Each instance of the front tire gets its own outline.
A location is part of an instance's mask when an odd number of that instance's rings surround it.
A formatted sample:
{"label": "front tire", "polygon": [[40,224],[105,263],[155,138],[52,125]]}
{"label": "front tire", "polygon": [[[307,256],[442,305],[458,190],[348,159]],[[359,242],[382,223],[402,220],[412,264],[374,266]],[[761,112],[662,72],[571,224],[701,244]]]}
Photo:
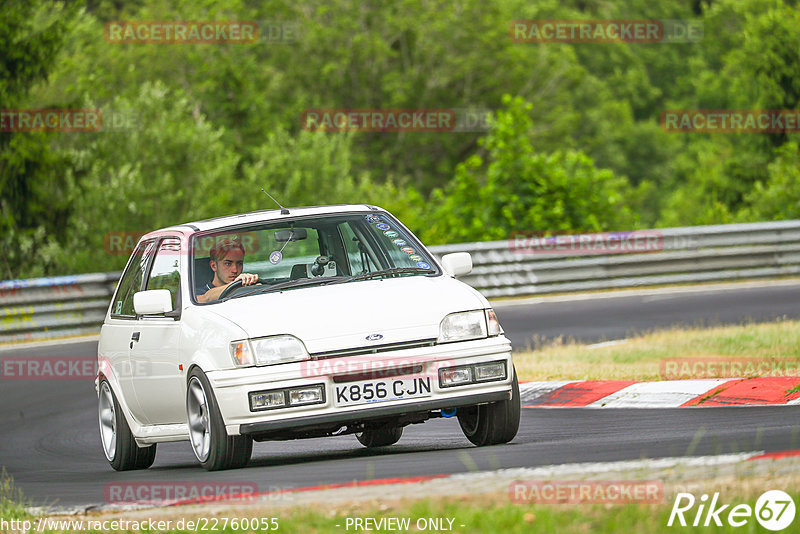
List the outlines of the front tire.
{"label": "front tire", "polygon": [[154,462],[156,454],[156,444],[145,447],[139,447],[134,438],[124,414],[107,380],[103,379],[100,383],[99,390],[98,411],[101,441],[106,458],[113,469],[120,471],[143,469],[149,468]]}
{"label": "front tire", "polygon": [[507,443],[515,437],[518,431],[520,418],[520,397],[518,380],[514,369],[512,384],[512,396],[509,400],[486,404],[458,410],[457,415],[462,431],[469,441],[478,446],[482,446]]}
{"label": "front tire", "polygon": [[388,446],[392,445],[398,442],[402,435],[403,431],[403,427],[389,427],[373,430],[366,430],[360,433],[356,433],[356,437],[361,444],[368,448]]}
{"label": "front tire", "polygon": [[253,441],[248,435],[229,436],[227,432],[211,387],[205,374],[200,369],[193,369],[189,376],[187,392],[187,416],[191,445],[196,457],[204,469],[210,471],[232,469],[243,467],[249,462],[252,453]]}

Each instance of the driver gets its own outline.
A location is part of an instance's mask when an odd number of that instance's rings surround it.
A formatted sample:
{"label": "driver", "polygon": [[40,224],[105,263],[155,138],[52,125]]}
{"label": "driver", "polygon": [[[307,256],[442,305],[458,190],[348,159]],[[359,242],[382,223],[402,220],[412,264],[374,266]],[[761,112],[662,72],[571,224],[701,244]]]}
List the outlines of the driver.
{"label": "driver", "polygon": [[241,242],[229,238],[225,238],[216,243],[210,251],[210,265],[214,275],[211,281],[195,289],[198,302],[208,302],[217,300],[222,292],[232,283],[237,280],[241,280],[244,286],[255,284],[258,280],[258,275],[242,272],[243,268],[244,248]]}

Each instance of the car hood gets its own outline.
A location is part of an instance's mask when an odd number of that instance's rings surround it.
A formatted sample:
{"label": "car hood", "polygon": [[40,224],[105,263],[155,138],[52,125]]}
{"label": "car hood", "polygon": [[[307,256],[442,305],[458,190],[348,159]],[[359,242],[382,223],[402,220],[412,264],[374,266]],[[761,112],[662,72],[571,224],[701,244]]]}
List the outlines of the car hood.
{"label": "car hood", "polygon": [[309,353],[315,353],[434,338],[438,337],[440,321],[449,313],[485,308],[489,304],[477,291],[460,282],[445,276],[434,277],[413,276],[407,277],[361,281],[295,289],[234,299],[206,308],[232,321],[244,329],[251,338],[281,334],[289,334],[303,340]]}

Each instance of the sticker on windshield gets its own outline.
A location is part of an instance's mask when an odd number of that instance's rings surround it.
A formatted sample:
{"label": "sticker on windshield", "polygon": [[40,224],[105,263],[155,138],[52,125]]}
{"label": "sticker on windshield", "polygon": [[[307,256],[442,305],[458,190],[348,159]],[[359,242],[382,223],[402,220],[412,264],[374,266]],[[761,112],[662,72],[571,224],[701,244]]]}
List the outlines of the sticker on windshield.
{"label": "sticker on windshield", "polygon": [[415,254],[415,250],[412,248],[407,246],[400,249],[404,252],[408,254]]}
{"label": "sticker on windshield", "polygon": [[405,240],[397,238],[399,239],[393,239],[392,243],[397,246],[403,246],[407,244]]}
{"label": "sticker on windshield", "polygon": [[377,215],[372,214],[370,215],[365,216],[365,220],[370,223],[378,223],[382,222],[382,221],[381,217]]}
{"label": "sticker on windshield", "polygon": [[391,227],[387,224],[383,223],[379,223],[375,226],[380,230],[389,230]]}
{"label": "sticker on windshield", "polygon": [[420,261],[416,264],[419,268],[424,269],[430,269],[430,265],[427,263]]}
{"label": "sticker on windshield", "polygon": [[409,258],[412,262],[413,261],[417,262],[422,260],[422,258],[420,255],[414,254],[412,255],[410,255]]}
{"label": "sticker on windshield", "polygon": [[270,263],[274,265],[276,265],[280,263],[282,259],[282,253],[279,251],[275,251],[270,254],[269,259]]}
{"label": "sticker on windshield", "polygon": [[388,230],[383,232],[385,236],[389,237],[390,238],[394,238],[398,236],[399,235],[396,231]]}

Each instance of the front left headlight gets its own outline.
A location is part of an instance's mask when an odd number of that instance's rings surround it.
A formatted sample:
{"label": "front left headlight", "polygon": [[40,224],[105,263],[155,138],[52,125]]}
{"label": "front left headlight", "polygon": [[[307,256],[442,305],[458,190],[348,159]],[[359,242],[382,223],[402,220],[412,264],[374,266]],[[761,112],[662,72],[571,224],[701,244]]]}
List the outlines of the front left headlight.
{"label": "front left headlight", "polygon": [[487,327],[486,316],[484,310],[474,310],[476,311],[461,312],[450,314],[445,317],[440,324],[440,332],[438,340],[440,343],[478,339],[487,337]]}

